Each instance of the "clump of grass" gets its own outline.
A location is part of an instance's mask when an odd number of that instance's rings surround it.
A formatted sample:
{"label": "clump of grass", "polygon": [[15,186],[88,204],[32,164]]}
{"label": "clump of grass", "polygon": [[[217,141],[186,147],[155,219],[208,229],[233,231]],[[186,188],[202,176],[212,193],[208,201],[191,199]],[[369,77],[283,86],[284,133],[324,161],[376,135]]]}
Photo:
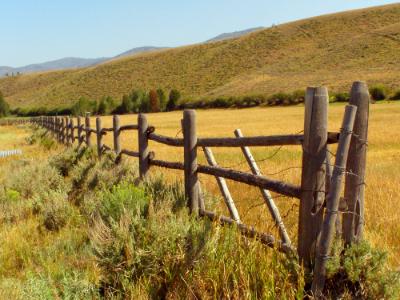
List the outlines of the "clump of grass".
{"label": "clump of grass", "polygon": [[33,144],[37,144],[41,145],[44,149],[49,150],[53,149],[56,147],[56,143],[50,132],[46,129],[42,128],[36,128],[31,136],[30,135],[27,139],[28,144],[33,145]]}
{"label": "clump of grass", "polygon": [[50,165],[55,168],[60,172],[62,176],[67,177],[72,169],[80,160],[85,158],[94,157],[94,152],[92,148],[70,148],[57,155],[52,157],[50,161]]}
{"label": "clump of grass", "polygon": [[44,204],[42,210],[43,208],[42,217],[42,222],[45,228],[50,231],[58,231],[66,225],[68,221],[72,218],[73,210],[70,204],[69,204],[65,195],[61,195],[58,193],[50,193],[50,195],[43,200]]}

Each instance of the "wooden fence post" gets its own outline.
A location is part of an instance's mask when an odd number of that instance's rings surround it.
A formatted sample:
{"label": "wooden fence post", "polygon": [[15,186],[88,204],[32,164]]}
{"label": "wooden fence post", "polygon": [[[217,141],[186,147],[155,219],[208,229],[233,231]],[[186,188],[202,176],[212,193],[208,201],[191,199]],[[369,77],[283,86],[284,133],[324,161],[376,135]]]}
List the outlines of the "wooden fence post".
{"label": "wooden fence post", "polygon": [[64,143],[65,143],[65,118],[62,117],[61,120],[61,142]]}
{"label": "wooden fence post", "polygon": [[311,270],[315,251],[316,244],[322,223],[323,211],[323,207],[325,199],[325,187],[326,167],[325,163],[327,147],[327,123],[328,93],[326,87],[317,87],[315,88],[307,88],[305,102],[304,140],[303,145],[302,173],[301,184],[301,198],[299,212],[298,247],[298,251],[300,262],[307,270]]}
{"label": "wooden fence post", "polygon": [[70,119],[70,127],[71,141],[71,145],[73,145],[75,140],[75,135],[74,120],[72,116]]}
{"label": "wooden fence post", "polygon": [[120,123],[119,116],[117,115],[113,115],[113,133],[114,151],[118,157],[118,154],[119,156],[121,151],[120,136]]}
{"label": "wooden fence post", "polygon": [[67,146],[71,145],[70,144],[70,124],[69,117],[65,117],[65,134]]}
{"label": "wooden fence post", "polygon": [[55,126],[56,138],[59,143],[60,140],[59,125],[59,118],[57,117],[55,117]]}
{"label": "wooden fence post", "polygon": [[[275,223],[278,228],[281,239],[285,245],[289,246],[291,245],[291,241],[283,222],[278,209],[274,202],[272,197],[269,191],[265,189],[260,188],[261,193],[266,203],[272,217]],[[248,146],[244,146],[246,147],[241,147],[241,149],[251,170],[254,175],[262,175],[252,154]],[[239,138],[244,136],[239,128],[234,131],[235,136]]]}
{"label": "wooden fence post", "polygon": [[188,202],[187,204],[191,214],[198,214],[199,206],[199,185],[197,171],[197,144],[196,121],[196,114],[194,110],[185,110],[183,114],[183,125],[184,147],[184,166],[185,188],[185,194],[187,198]]}
{"label": "wooden fence post", "polygon": [[55,138],[57,134],[57,130],[56,117],[52,117],[52,127],[53,135]]}
{"label": "wooden fence post", "polygon": [[148,137],[148,125],[147,118],[145,114],[140,113],[138,116],[138,138],[139,160],[139,170],[140,178],[143,180],[146,176],[149,169],[149,160]]}
{"label": "wooden fence post", "polygon": [[57,117],[57,126],[58,142],[61,143],[62,141],[62,129],[61,118],[59,117]]}
{"label": "wooden fence post", "polygon": [[78,141],[78,145],[79,147],[82,143],[82,123],[81,116],[78,116],[77,119],[77,124],[78,130],[77,128]]}
{"label": "wooden fence post", "polygon": [[85,134],[87,147],[90,147],[91,145],[91,138],[90,117],[90,112],[86,112],[85,119]]}
{"label": "wooden fence post", "polygon": [[326,265],[332,243],[335,233],[335,226],[339,208],[340,196],[344,174],[346,171],[346,164],[348,156],[350,142],[352,135],[353,128],[357,107],[352,105],[347,105],[345,110],[335,162],[331,182],[330,190],[327,198],[324,219],[321,231],[321,235],[318,241],[317,251],[315,259],[314,275],[312,287],[313,296],[317,299],[322,299],[326,273]]}
{"label": "wooden fence post", "polygon": [[364,203],[365,181],[366,158],[369,108],[370,97],[367,85],[363,82],[354,82],[351,91],[349,104],[357,106],[357,112],[354,125],[353,134],[351,141],[348,158],[347,165],[346,181],[345,185],[344,198],[347,203],[347,210],[343,215],[343,222],[342,233],[346,246],[362,238],[364,219]]}
{"label": "wooden fence post", "polygon": [[103,146],[102,141],[102,136],[103,136],[101,131],[102,129],[101,119],[102,118],[98,117],[96,119],[96,127],[97,145],[97,149],[98,157],[100,158],[102,155],[102,150]]}

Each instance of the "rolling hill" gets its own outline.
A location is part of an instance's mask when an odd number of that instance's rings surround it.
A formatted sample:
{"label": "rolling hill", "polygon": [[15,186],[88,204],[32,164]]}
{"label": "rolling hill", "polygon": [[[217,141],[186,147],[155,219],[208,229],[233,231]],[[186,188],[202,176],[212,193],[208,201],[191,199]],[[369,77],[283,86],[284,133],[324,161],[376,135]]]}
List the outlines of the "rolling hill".
{"label": "rolling hill", "polygon": [[332,90],[347,90],[353,80],[364,80],[370,83],[382,83],[392,87],[400,87],[400,4],[388,5],[316,17],[275,26],[232,39],[140,54],[114,60],[96,66],[75,70],[68,70],[31,74],[0,79],[0,89],[13,107],[30,107],[42,105],[52,107],[68,104],[82,96],[97,99],[108,94],[118,99],[133,88],[147,89],[160,87],[165,89],[178,88],[186,99],[213,98],[220,96],[259,94],[270,94],[281,91],[290,92],[311,85],[325,84]]}

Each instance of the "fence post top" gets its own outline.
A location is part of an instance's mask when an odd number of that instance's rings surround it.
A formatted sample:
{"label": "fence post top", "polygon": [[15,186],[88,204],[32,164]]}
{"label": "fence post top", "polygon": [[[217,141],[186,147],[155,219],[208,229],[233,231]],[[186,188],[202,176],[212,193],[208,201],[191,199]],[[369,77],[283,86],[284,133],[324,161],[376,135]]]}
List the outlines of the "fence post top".
{"label": "fence post top", "polygon": [[354,81],[351,89],[351,93],[369,93],[368,87],[366,83],[367,82],[361,81]]}
{"label": "fence post top", "polygon": [[323,86],[319,86],[315,87],[316,86],[310,86],[312,87],[307,87],[306,93],[312,93],[314,95],[326,95],[328,94],[328,90],[327,87]]}
{"label": "fence post top", "polygon": [[184,117],[186,116],[189,117],[189,116],[191,117],[196,115],[196,111],[193,109],[185,109],[183,113]]}
{"label": "fence post top", "polygon": [[354,110],[354,114],[355,114],[358,108],[356,105],[348,104],[345,107],[345,116],[348,113],[353,113]]}

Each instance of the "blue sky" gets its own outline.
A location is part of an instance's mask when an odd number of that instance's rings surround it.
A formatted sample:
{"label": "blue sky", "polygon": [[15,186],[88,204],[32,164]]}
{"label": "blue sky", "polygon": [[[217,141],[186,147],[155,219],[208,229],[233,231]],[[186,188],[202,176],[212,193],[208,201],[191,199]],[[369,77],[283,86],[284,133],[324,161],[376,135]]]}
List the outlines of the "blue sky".
{"label": "blue sky", "polygon": [[267,26],[318,15],[345,10],[398,2],[399,1],[353,0],[272,0],[201,0],[195,1],[183,0],[45,0],[0,0],[0,64],[14,67],[56,59],[69,56],[84,57],[93,57],[112,56],[132,48],[146,45],[165,46],[176,46],[201,42],[221,33],[235,31],[260,26]]}

